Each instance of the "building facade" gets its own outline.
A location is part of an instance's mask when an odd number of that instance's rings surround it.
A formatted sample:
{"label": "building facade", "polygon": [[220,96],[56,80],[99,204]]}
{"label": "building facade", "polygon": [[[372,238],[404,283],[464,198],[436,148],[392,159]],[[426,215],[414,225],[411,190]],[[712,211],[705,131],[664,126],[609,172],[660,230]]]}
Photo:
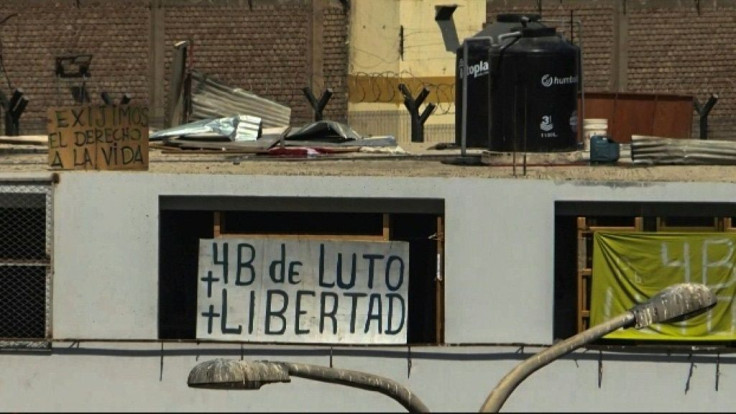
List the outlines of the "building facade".
{"label": "building facade", "polygon": [[[0,360],[6,372],[0,380],[0,400],[7,411],[396,411],[402,407],[382,394],[299,379],[250,392],[190,389],[186,378],[195,364],[216,357],[303,362],[380,374],[406,385],[434,411],[475,411],[506,372],[533,354],[590,326],[592,300],[587,289],[590,232],[596,226],[622,230],[727,233],[736,214],[736,187],[729,167],[691,167],[689,179],[671,179],[667,167],[582,166],[575,175],[559,175],[555,166],[523,168],[450,166],[431,160],[366,161],[342,163],[276,163],[237,161],[224,157],[187,163],[153,156],[148,171],[50,171],[45,153],[20,160],[7,156],[0,175],[0,269]],[[333,119],[348,120],[353,110],[349,78],[361,71],[350,69],[346,45],[362,1],[136,1],[124,2],[44,2],[2,3],[0,17],[18,13],[1,25],[3,66],[11,87],[21,86],[31,102],[21,120],[21,131],[43,130],[48,107],[74,104],[70,87],[84,85],[93,100],[104,90],[117,100],[125,92],[163,119],[172,43],[186,37],[193,39],[193,65],[292,107],[293,122],[310,120],[311,112],[300,88],[310,85],[316,93],[335,84],[328,114]],[[512,411],[730,411],[735,404],[733,342],[729,338],[717,341],[602,341],[580,349],[535,373],[514,391],[503,409]],[[396,244],[390,255],[370,250],[367,257],[397,257],[399,279],[385,267],[382,296],[375,300],[369,291],[350,292],[347,312],[364,306],[366,317],[347,319],[349,333],[359,332],[352,342],[326,338],[320,325],[346,323],[324,304],[317,319],[295,303],[302,299],[336,297],[278,286],[265,295],[292,300],[265,305],[270,313],[254,340],[240,337],[249,324],[215,314],[203,300],[213,269],[200,268],[203,256],[221,265],[226,242],[255,245],[255,240],[308,249],[314,242],[336,247]],[[486,17],[501,11],[545,12],[563,18],[572,7],[601,21],[584,25],[588,86],[605,90],[648,88],[643,63],[650,53],[629,51],[624,65],[607,42],[622,17],[633,37],[639,16],[675,16],[672,20],[654,19],[667,32],[690,21],[710,21],[736,11],[732,2],[507,1],[487,1]],[[277,247],[274,260],[259,269],[275,283],[300,285],[307,260],[283,260]],[[61,78],[53,73],[56,55],[74,56],[91,52],[90,78]],[[349,259],[355,250],[339,250],[345,261],[319,283],[351,289]],[[232,253],[231,281],[246,284],[252,258],[247,249]],[[657,44],[651,48],[668,52],[650,67],[686,62],[675,49]],[[712,113],[713,128],[729,119],[727,92]],[[710,86],[678,83],[669,92],[698,94],[710,91]],[[388,310],[401,308],[403,324],[393,325]],[[216,305],[228,310],[223,289]],[[401,330],[403,337],[374,340]],[[270,60],[276,55],[292,55],[290,61]],[[133,59],[128,54],[131,45],[141,46]],[[297,338],[284,338],[287,326]],[[721,71],[711,79],[728,80]]]}
{"label": "building facade", "polygon": [[[300,379],[250,392],[189,389],[185,380],[195,364],[215,357],[303,362],[380,374],[405,384],[434,411],[469,411],[478,409],[496,382],[518,362],[576,331],[576,269],[562,265],[577,253],[575,221],[580,217],[605,219],[637,216],[639,211],[675,220],[684,216],[703,221],[734,214],[733,182],[640,182],[530,178],[465,177],[461,166],[454,177],[265,175],[147,172],[61,172],[55,178],[44,172],[7,173],[3,177],[3,198],[7,209],[18,208],[17,219],[5,224],[9,255],[32,251],[50,261],[26,265],[42,267],[33,280],[16,276],[1,289],[6,298],[5,330],[27,338],[5,338],[2,360],[7,371],[0,390],[4,406],[10,411],[154,411],[229,410],[288,411],[393,411],[402,408],[384,395]],[[317,240],[337,237],[326,235],[343,231],[343,242],[376,232],[356,223],[383,222],[375,216],[390,215],[390,239],[411,244],[406,342],[398,344],[344,344],[332,341],[306,343],[302,341],[202,339],[195,331],[197,312],[198,240],[216,237],[215,215],[223,213],[230,231],[284,237],[284,233],[317,234]],[[516,411],[728,411],[732,405],[730,342],[682,346],[668,342],[636,347],[605,343],[577,351],[536,372],[517,389],[503,408]],[[17,324],[34,329],[18,332]]]}

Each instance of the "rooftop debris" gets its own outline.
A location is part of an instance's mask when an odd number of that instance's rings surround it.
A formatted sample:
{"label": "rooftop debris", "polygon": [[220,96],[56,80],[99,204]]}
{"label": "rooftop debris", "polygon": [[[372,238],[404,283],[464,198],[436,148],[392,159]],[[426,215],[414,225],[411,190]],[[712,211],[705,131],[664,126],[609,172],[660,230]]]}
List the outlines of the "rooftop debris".
{"label": "rooftop debris", "polygon": [[206,151],[241,153],[265,153],[280,140],[280,136],[271,134],[260,138],[256,140],[242,141],[232,141],[190,140],[185,137],[179,138],[167,139],[160,145],[150,144],[150,147],[165,150],[176,150],[180,153],[192,150]]}
{"label": "rooftop debris", "polygon": [[230,117],[211,119],[207,119],[201,120],[155,132],[149,136],[149,140],[156,141],[168,138],[177,137],[181,139],[191,138],[200,140],[225,141],[255,141],[260,135],[262,128],[261,118],[255,116],[245,115],[239,115]]}
{"label": "rooftop debris", "polygon": [[546,152],[542,153],[538,152],[533,153],[529,152],[525,153],[521,152],[514,153],[483,150],[480,156],[480,163],[487,165],[510,165],[515,164],[522,166],[524,162],[534,165],[584,165],[588,164],[589,157],[581,151],[563,152]]}
{"label": "rooftop debris", "polygon": [[152,133],[149,139],[153,142],[160,142],[160,145],[152,144],[152,148],[166,149],[191,150],[261,154],[274,156],[309,157],[339,153],[358,152],[364,147],[378,148],[383,147],[397,148],[396,138],[389,136],[365,138],[346,125],[333,121],[316,121],[295,129],[284,127],[262,128],[259,116],[239,115],[230,117],[201,120]]}
{"label": "rooftop debris", "polygon": [[191,111],[186,119],[193,121],[231,116],[233,114],[247,114],[260,117],[264,128],[281,127],[290,125],[291,108],[239,88],[235,88],[224,84],[213,79],[208,75],[192,70],[191,75],[191,93],[189,97],[191,106]]}
{"label": "rooftop debris", "polygon": [[736,141],[671,138],[641,135],[632,135],[631,156],[633,164],[682,165],[736,165]]}
{"label": "rooftop debris", "polygon": [[355,146],[359,147],[368,146],[397,146],[396,139],[392,136],[383,136],[367,138],[359,134],[347,125],[339,122],[322,120],[310,123],[299,128],[288,131],[285,137],[285,145],[305,145],[316,144],[320,146]]}
{"label": "rooftop debris", "polygon": [[392,136],[370,138],[364,137],[345,124],[320,119],[299,127],[292,126],[290,118],[291,108],[243,90],[226,85],[196,70],[187,71],[182,85],[174,94],[183,96],[182,104],[172,106],[173,113],[169,116],[174,126],[150,134],[151,147],[168,151],[183,152],[190,151],[251,153],[276,156],[300,156],[313,157],[318,155],[361,151],[362,147],[374,147],[376,152],[385,147],[397,147],[396,139]]}
{"label": "rooftop debris", "polygon": [[44,135],[23,135],[19,136],[0,136],[0,144],[20,145],[37,146],[48,146],[48,136]]}
{"label": "rooftop debris", "polygon": [[287,139],[297,139],[306,140],[315,139],[319,140],[339,143],[348,140],[354,140],[363,138],[349,126],[333,121],[317,121],[292,131],[287,134]]}

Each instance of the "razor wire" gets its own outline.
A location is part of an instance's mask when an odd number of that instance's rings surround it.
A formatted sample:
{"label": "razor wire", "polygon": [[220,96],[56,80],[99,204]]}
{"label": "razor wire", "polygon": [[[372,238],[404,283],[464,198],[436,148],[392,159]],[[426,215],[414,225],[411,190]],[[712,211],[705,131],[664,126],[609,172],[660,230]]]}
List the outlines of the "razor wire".
{"label": "razor wire", "polygon": [[449,113],[453,109],[455,98],[455,83],[438,83],[429,81],[425,78],[416,76],[409,70],[403,70],[399,72],[390,71],[376,72],[354,72],[352,76],[348,78],[348,89],[352,93],[350,100],[354,102],[367,103],[386,103],[399,102],[403,99],[399,87],[385,87],[394,83],[405,83],[410,91],[415,94],[425,88],[430,92],[430,96],[436,96],[438,99],[426,101],[436,105],[438,113],[444,114]]}

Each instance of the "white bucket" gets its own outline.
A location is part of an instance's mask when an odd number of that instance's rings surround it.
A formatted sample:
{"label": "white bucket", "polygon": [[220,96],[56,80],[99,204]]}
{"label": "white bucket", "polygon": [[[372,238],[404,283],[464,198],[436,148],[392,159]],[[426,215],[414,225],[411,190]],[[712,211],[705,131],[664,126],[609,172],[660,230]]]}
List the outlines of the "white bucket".
{"label": "white bucket", "polygon": [[584,151],[590,151],[590,138],[595,135],[608,135],[608,119],[593,119],[591,118],[583,120],[583,137]]}

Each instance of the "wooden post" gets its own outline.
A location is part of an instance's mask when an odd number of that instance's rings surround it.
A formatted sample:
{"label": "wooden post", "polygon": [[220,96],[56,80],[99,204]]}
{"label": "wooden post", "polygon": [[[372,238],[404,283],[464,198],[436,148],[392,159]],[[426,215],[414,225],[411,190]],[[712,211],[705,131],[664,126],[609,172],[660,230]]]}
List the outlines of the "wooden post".
{"label": "wooden post", "polygon": [[437,225],[436,233],[437,253],[437,274],[435,279],[436,289],[436,296],[435,300],[436,306],[436,325],[435,329],[436,333],[436,343],[440,344],[444,343],[444,238],[444,222],[442,216],[438,216],[436,221]]}

